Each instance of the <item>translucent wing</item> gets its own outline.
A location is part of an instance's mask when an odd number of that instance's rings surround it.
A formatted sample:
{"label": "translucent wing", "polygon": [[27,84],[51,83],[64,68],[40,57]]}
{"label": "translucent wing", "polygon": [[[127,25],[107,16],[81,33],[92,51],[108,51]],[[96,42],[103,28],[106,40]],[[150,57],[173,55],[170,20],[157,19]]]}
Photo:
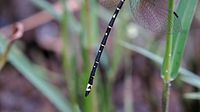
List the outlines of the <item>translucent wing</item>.
{"label": "translucent wing", "polygon": [[174,28],[173,33],[176,33],[182,30],[181,24],[179,19],[178,14],[174,13],[174,22],[169,21],[167,20],[168,14],[168,0],[130,0],[130,7],[133,14],[133,15],[135,22],[144,27],[144,28],[154,32],[158,32],[162,33],[166,32],[168,22],[170,24],[172,24],[173,22]]}

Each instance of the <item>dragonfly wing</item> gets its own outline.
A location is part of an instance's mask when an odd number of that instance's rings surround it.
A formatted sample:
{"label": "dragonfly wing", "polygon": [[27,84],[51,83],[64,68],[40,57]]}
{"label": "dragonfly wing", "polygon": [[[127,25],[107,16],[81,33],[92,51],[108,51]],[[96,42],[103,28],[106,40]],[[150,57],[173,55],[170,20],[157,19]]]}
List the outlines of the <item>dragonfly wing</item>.
{"label": "dragonfly wing", "polygon": [[150,1],[144,0],[130,0],[130,7],[133,14],[133,17],[136,23],[137,23],[146,29],[147,29],[153,32],[164,33],[166,32],[168,22],[170,24],[174,23],[174,33],[179,32],[181,29],[181,24],[179,18],[174,13],[174,22],[168,21],[167,22],[168,12],[168,6],[167,0],[148,0]]}
{"label": "dragonfly wing", "polygon": [[167,25],[169,24],[173,24],[173,33],[175,33],[175,34],[182,31],[182,27],[180,19],[177,13],[175,12],[173,12],[173,22],[168,20],[167,17],[168,19],[168,14],[169,10],[167,9],[160,8],[159,12],[158,10],[155,11],[159,17],[163,19],[164,20],[162,25],[163,25],[161,29],[162,32],[166,33],[167,31]]}

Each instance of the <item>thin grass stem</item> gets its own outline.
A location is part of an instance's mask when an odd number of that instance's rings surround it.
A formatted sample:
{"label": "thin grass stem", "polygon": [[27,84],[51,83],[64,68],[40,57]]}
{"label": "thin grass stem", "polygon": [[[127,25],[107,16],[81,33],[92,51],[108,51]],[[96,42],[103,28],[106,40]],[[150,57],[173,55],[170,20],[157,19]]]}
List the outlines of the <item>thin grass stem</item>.
{"label": "thin grass stem", "polygon": [[173,30],[173,12],[174,4],[174,0],[169,0],[168,3],[168,7],[169,9],[168,14],[168,18],[167,18],[169,22],[168,23],[167,31],[166,42],[166,48],[164,60],[163,65],[162,71],[163,83],[162,104],[162,112],[168,112],[169,103],[170,89],[170,82],[171,78],[170,71],[171,73],[170,67],[171,69],[171,63],[172,49],[172,45],[173,45],[172,41],[173,33],[172,34]]}

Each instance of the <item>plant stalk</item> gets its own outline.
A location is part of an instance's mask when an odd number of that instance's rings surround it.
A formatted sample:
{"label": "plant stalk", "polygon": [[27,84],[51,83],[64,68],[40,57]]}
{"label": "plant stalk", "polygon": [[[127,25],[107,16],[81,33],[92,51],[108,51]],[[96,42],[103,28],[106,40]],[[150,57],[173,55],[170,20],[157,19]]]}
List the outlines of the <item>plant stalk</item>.
{"label": "plant stalk", "polygon": [[163,85],[163,89],[162,102],[162,112],[168,112],[169,105],[169,101],[170,89],[170,83],[164,81]]}
{"label": "plant stalk", "polygon": [[172,47],[173,43],[172,42],[173,38],[172,40],[173,34],[173,16],[174,0],[169,0],[168,3],[168,9],[169,7],[168,14],[168,19],[167,17],[168,23],[167,29],[166,44],[166,48],[164,60],[163,65],[162,71],[163,79],[163,87],[162,104],[162,112],[168,112],[169,103],[170,89],[171,73],[170,75],[171,71],[171,63],[172,51]]}

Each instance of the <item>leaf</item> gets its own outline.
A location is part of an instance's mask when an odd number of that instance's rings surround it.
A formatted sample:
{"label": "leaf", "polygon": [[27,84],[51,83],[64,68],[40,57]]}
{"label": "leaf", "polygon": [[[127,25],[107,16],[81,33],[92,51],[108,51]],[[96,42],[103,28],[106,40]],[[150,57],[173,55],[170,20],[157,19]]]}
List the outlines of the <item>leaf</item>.
{"label": "leaf", "polygon": [[21,38],[24,32],[24,27],[22,23],[17,23],[15,24],[11,27],[12,33],[9,39],[11,40],[9,41],[8,45],[6,45],[5,51],[2,53],[0,53],[0,71],[1,71],[7,61],[8,55],[10,51],[12,46],[13,46],[14,42],[20,38]]}
{"label": "leaf", "polygon": [[61,15],[58,14],[52,5],[52,3],[51,5],[48,1],[44,0],[30,0],[33,2],[31,3],[35,3],[33,4],[47,11],[48,12],[58,20],[62,19],[61,18]]}
{"label": "leaf", "polygon": [[[46,0],[31,0],[33,4],[34,4],[39,7],[43,10],[47,11],[48,13],[54,17],[55,17],[56,20],[60,22],[61,22],[61,17],[62,19],[63,14],[59,14],[58,10],[54,9],[56,8]],[[68,15],[69,21],[68,20],[70,27],[70,28],[72,32],[76,32],[80,33],[82,29],[80,24],[76,19],[72,13],[73,12],[68,11],[69,13],[68,12],[69,17]],[[62,8],[61,11],[63,10]]]}
{"label": "leaf", "polygon": [[[67,99],[62,95],[58,89],[49,82],[40,77],[41,76],[45,76],[47,73],[44,74],[44,71],[38,68],[41,68],[32,63],[14,46],[13,47],[10,53],[9,54],[9,62],[18,70],[19,70],[22,75],[28,80],[51,101],[61,112],[71,112],[70,105]],[[0,35],[0,48],[5,49],[5,46],[7,46],[6,41],[4,40],[2,35]]]}
{"label": "leaf", "polygon": [[188,93],[184,95],[185,98],[192,99],[196,99],[200,100],[200,92],[195,92],[197,93]]}
{"label": "leaf", "polygon": [[177,12],[179,15],[180,20],[181,20],[183,31],[178,33],[176,37],[173,37],[176,39],[173,46],[174,46],[171,65],[171,72],[170,74],[173,81],[176,77],[177,77],[178,73],[181,63],[185,48],[185,47],[187,40],[190,28],[195,12],[197,6],[198,0],[181,0],[179,6],[177,10]]}
{"label": "leaf", "polygon": [[[162,64],[163,58],[162,58],[159,56],[145,49],[135,45],[127,43],[128,42],[122,42],[121,40],[120,45],[128,49],[136,52],[150,59],[156,63],[160,65]],[[180,72],[181,76],[181,79],[185,82],[189,84],[197,87],[200,88],[200,77],[184,68],[180,68],[179,74]]]}

